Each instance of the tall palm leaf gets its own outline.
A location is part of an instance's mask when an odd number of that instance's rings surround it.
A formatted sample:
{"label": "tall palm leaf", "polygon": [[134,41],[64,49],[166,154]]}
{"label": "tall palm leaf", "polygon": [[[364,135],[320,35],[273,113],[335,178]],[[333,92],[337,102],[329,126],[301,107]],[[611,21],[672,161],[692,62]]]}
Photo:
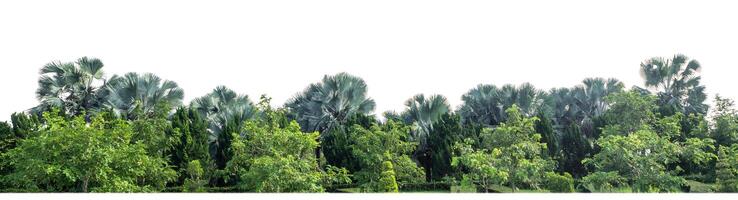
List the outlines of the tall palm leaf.
{"label": "tall palm leaf", "polygon": [[513,105],[517,105],[520,109],[521,113],[527,117],[531,117],[535,115],[543,108],[545,97],[545,93],[537,89],[527,82],[519,86],[507,84],[500,88],[493,85],[479,85],[462,96],[463,105],[458,109],[464,123],[476,123],[491,126],[495,126],[506,120],[505,110]]}
{"label": "tall palm leaf", "polygon": [[175,82],[167,80],[162,81],[162,79],[155,75],[150,73],[140,74],[132,72],[121,76],[113,76],[110,81],[106,86],[108,94],[106,105],[111,108],[118,114],[127,118],[131,118],[135,109],[141,109],[143,115],[149,115],[157,112],[158,106],[164,105],[173,108],[182,104],[182,100],[184,96],[184,92]]}
{"label": "tall palm leaf", "polygon": [[423,94],[419,94],[405,101],[406,109],[403,114],[406,122],[414,124],[414,137],[419,138],[425,138],[433,129],[433,124],[437,122],[442,116],[450,111],[450,105],[445,97],[441,95],[432,95],[426,98]]}
{"label": "tall palm leaf", "polygon": [[701,78],[698,74],[701,69],[699,62],[695,60],[691,60],[687,57],[683,55],[675,55],[672,59],[667,59],[660,57],[651,58],[641,63],[640,73],[645,82],[645,86],[658,92],[662,114],[666,115],[670,115],[676,112],[706,114],[708,107],[703,103],[706,98],[704,91],[704,86],[699,85]]}
{"label": "tall palm leaf", "polygon": [[59,107],[66,115],[76,115],[80,114],[84,111],[95,111],[101,106],[101,101],[104,97],[103,93],[99,92],[101,86],[104,82],[103,64],[99,59],[83,57],[74,62],[63,63],[58,61],[49,63],[42,67],[40,71],[41,76],[38,82],[39,86],[36,92],[37,99],[42,102],[40,105],[31,109],[32,112],[39,113],[47,110],[51,107]]}
{"label": "tall palm leaf", "polygon": [[285,106],[293,114],[295,119],[301,126],[304,131],[308,132],[317,131],[321,133],[321,138],[328,131],[346,122],[349,117],[355,114],[368,114],[374,110],[375,102],[367,96],[367,85],[361,78],[345,73],[341,73],[331,76],[325,75],[321,82],[309,85],[305,90],[288,101]]}
{"label": "tall palm leaf", "polygon": [[247,95],[240,95],[225,86],[218,86],[210,93],[195,99],[190,103],[190,107],[206,118],[209,124],[208,126],[209,138],[209,152],[220,168],[224,167],[230,157],[229,151],[231,140],[230,134],[235,133],[241,133],[241,129],[244,121],[254,116],[255,108],[253,102],[249,99]]}

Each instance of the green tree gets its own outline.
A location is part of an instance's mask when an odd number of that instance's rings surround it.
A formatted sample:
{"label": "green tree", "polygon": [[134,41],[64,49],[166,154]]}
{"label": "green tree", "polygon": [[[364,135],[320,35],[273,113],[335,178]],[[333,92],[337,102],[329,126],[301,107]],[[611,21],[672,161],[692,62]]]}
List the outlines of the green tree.
{"label": "green tree", "polygon": [[[179,107],[170,119],[173,128],[168,130],[175,133],[169,133],[169,135],[180,135],[179,141],[174,143],[173,152],[171,159],[171,164],[181,171],[188,168],[188,167],[192,161],[196,161],[203,166],[206,172],[205,175],[211,174],[214,167],[208,151],[208,142],[207,121],[199,115],[197,111],[193,109],[183,107]],[[179,181],[183,181],[185,177],[185,173],[181,173]],[[201,177],[207,180],[211,177]]]}
{"label": "green tree", "polygon": [[659,135],[646,127],[626,136],[622,135],[608,135],[597,140],[597,143],[601,148],[600,152],[596,154],[590,159],[585,159],[583,162],[593,165],[598,172],[615,172],[627,179],[634,191],[647,192],[671,192],[680,191],[682,185],[685,184],[685,180],[681,177],[674,175],[676,172],[669,170],[668,166],[678,161],[679,152],[681,152],[680,146]]}
{"label": "green tree", "polygon": [[135,192],[160,191],[164,189],[165,184],[175,178],[176,172],[169,167],[164,159],[147,155],[144,144],[132,142],[133,131],[128,123],[120,120],[106,121],[100,116],[94,117],[89,125],[82,116],[69,120],[48,113],[43,115],[47,123],[36,136],[25,139],[17,147],[4,155],[15,170],[4,178],[11,181],[13,187],[30,191],[65,192],[86,192],[90,191],[99,192]]}
{"label": "green tree", "polygon": [[507,182],[514,192],[520,184],[524,184],[534,189],[538,189],[544,178],[545,172],[551,171],[554,163],[550,160],[545,158],[543,154],[547,151],[546,144],[540,142],[542,136],[535,132],[535,123],[538,119],[534,117],[524,117],[515,104],[506,111],[509,120],[494,129],[484,129],[481,134],[483,148],[493,151],[496,149],[500,151],[499,162],[498,167],[509,174]]}
{"label": "green tree", "polygon": [[718,160],[716,168],[718,190],[722,192],[738,192],[738,144],[734,144],[728,147],[724,146],[719,146],[718,156]]}
{"label": "green tree", "polygon": [[[182,100],[184,96],[184,92],[175,82],[167,80],[163,80],[157,76],[151,73],[139,74],[134,72],[130,72],[122,76],[113,76],[105,87],[108,93],[105,106],[113,109],[113,111],[127,119],[134,119],[138,117],[144,117],[132,115],[136,113],[139,115],[150,116],[155,114],[160,107],[161,104],[165,104],[171,108],[176,107],[182,104]],[[140,112],[135,110],[140,108]]]}
{"label": "green tree", "polygon": [[33,133],[37,131],[40,126],[40,121],[37,115],[27,115],[23,113],[14,113],[11,115],[12,131],[16,138],[25,138],[29,136]]}
{"label": "green tree", "polygon": [[36,92],[37,99],[42,102],[39,105],[31,109],[33,113],[39,114],[46,111],[50,111],[51,108],[56,107],[61,109],[61,113],[70,116],[75,116],[86,112],[90,113],[96,111],[101,105],[106,97],[106,92],[102,89],[104,80],[103,64],[99,59],[83,57],[74,62],[67,62],[63,63],[58,61],[49,63],[43,66],[40,71],[40,77],[38,83],[38,88]]}
{"label": "green tree", "polygon": [[20,138],[18,138],[13,134],[12,127],[6,122],[0,122],[0,154],[5,152],[15,147],[16,141]]}
{"label": "green tree", "polygon": [[394,169],[391,161],[384,161],[382,164],[382,171],[380,175],[378,186],[379,184],[379,186],[376,191],[379,192],[399,192],[398,186],[396,181]]}
{"label": "green tree", "polygon": [[232,156],[231,147],[232,133],[240,134],[243,126],[243,122],[253,117],[255,113],[255,109],[253,104],[247,95],[240,95],[224,86],[218,86],[210,93],[195,99],[190,103],[190,107],[198,112],[198,114],[206,119],[208,123],[209,142],[209,152],[218,169],[223,169]]}
{"label": "green tree", "polygon": [[431,147],[429,152],[430,156],[430,165],[426,166],[422,166],[426,169],[426,175],[430,174],[430,180],[439,180],[448,175],[452,171],[451,160],[453,153],[453,145],[457,142],[462,141],[463,133],[465,130],[461,125],[459,115],[450,113],[448,113],[441,116],[441,118],[434,124],[434,128],[429,135],[428,142],[428,146]]}
{"label": "green tree", "polygon": [[715,108],[713,117],[714,123],[714,128],[711,135],[716,141],[716,145],[729,146],[733,144],[738,143],[738,115],[734,107],[734,100],[727,98],[722,98],[716,95],[715,100],[716,108]]}
{"label": "green tree", "polygon": [[183,188],[183,192],[206,192],[204,185],[207,184],[207,180],[203,180],[204,172],[203,168],[199,160],[193,160],[188,162],[185,169],[186,175],[187,176],[184,181]]}
{"label": "green tree", "polygon": [[408,136],[410,128],[399,122],[391,121],[384,125],[374,125],[367,129],[358,125],[352,126],[351,134],[354,134],[355,144],[351,145],[352,152],[354,157],[359,164],[360,170],[353,174],[359,184],[365,189],[370,189],[375,188],[375,184],[381,176],[382,162],[387,161],[392,162],[396,177],[397,182],[402,183],[413,183],[422,182],[425,176],[424,170],[413,161],[410,156],[417,146],[417,142],[410,142]]}
{"label": "green tree", "polygon": [[325,75],[321,82],[311,84],[303,91],[288,101],[285,106],[293,115],[293,117],[301,126],[304,131],[309,132],[318,131],[322,136],[326,131],[343,124],[352,116],[357,113],[367,114],[373,111],[375,106],[375,102],[367,96],[367,86],[363,79],[346,73],[340,73],[331,76]]}
{"label": "green tree", "polygon": [[281,124],[286,118],[284,109],[274,110],[269,106],[268,98],[262,98],[259,108],[263,116],[246,121],[243,135],[232,133],[234,138],[232,145],[233,157],[227,164],[226,171],[237,177],[237,185],[241,190],[260,192],[315,192],[324,191],[323,183],[327,180],[347,180],[347,178],[336,178],[327,176],[347,176],[346,174],[334,173],[326,173],[319,168],[317,160],[312,154],[318,145],[317,141],[318,133],[302,133],[297,122],[293,121],[288,124]]}
{"label": "green tree", "polygon": [[645,60],[641,63],[640,72],[645,82],[645,86],[658,92],[659,100],[659,110],[662,115],[667,116],[673,115],[677,112],[681,112],[686,115],[693,114],[707,114],[708,106],[703,102],[706,100],[705,87],[700,84],[701,77],[698,74],[701,67],[698,61],[690,59],[683,55],[675,55],[672,59],[668,59],[661,57],[656,57]]}
{"label": "green tree", "polygon": [[446,133],[437,133],[434,126],[441,118],[444,115],[450,111],[450,106],[444,96],[440,95],[432,95],[426,98],[424,94],[419,94],[409,99],[405,102],[406,108],[402,115],[403,115],[407,123],[412,124],[411,139],[419,142],[419,145],[413,156],[419,161],[426,171],[426,179],[430,180],[432,176],[431,172],[433,163],[432,152],[435,148],[450,148],[450,146],[436,146],[430,143],[430,137],[439,137],[430,135],[434,133],[439,134],[448,134]]}
{"label": "green tree", "polygon": [[561,171],[567,172],[578,178],[586,175],[587,171],[582,162],[585,158],[591,156],[592,146],[582,133],[581,135],[579,126],[576,124],[570,124],[570,126],[565,130],[561,140],[561,150],[562,154],[559,164]]}
{"label": "green tree", "polygon": [[608,130],[610,134],[615,134],[626,135],[641,129],[644,124],[648,124],[654,121],[656,116],[655,116],[654,112],[656,108],[654,96],[642,95],[634,91],[628,91],[630,92],[616,93],[605,98],[609,105],[610,109],[606,111],[602,117],[606,125],[604,130]]}
{"label": "green tree", "polygon": [[[466,139],[463,143],[457,142],[454,147],[457,153],[452,158],[451,165],[466,172],[462,176],[462,183],[469,181],[470,182],[478,182],[484,189],[485,193],[488,192],[490,186],[496,184],[501,184],[505,182],[509,179],[509,172],[502,168],[502,161],[501,157],[503,152],[499,149],[475,149],[472,147],[473,139]],[[466,186],[472,185],[474,184],[466,184]]]}
{"label": "green tree", "polygon": [[542,109],[545,96],[544,92],[538,90],[529,83],[525,83],[519,86],[509,85],[505,85],[499,88],[494,85],[485,84],[481,84],[470,90],[462,96],[463,103],[458,111],[462,118],[462,122],[466,124],[473,123],[489,126],[495,126],[507,120],[506,110],[514,105],[518,106],[520,111],[524,116],[529,117],[535,116],[540,109]]}

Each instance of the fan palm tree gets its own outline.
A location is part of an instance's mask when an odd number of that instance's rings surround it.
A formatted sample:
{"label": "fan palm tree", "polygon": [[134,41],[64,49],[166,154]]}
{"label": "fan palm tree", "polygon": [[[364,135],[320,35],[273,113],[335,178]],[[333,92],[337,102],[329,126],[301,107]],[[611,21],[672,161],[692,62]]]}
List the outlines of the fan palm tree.
{"label": "fan palm tree", "polygon": [[423,165],[426,170],[427,179],[431,178],[430,174],[432,160],[431,157],[433,148],[428,140],[431,133],[434,129],[433,124],[439,121],[443,115],[448,113],[450,109],[449,103],[445,97],[441,95],[432,95],[426,98],[424,94],[418,94],[409,99],[405,102],[406,108],[402,115],[406,122],[412,124],[411,138],[419,142],[419,145],[413,156]]}
{"label": "fan palm tree", "polygon": [[670,115],[676,112],[706,114],[708,106],[703,103],[706,98],[704,91],[704,86],[700,85],[701,77],[697,74],[701,70],[701,66],[698,61],[689,58],[683,55],[676,55],[670,59],[659,57],[651,58],[641,63],[640,73],[645,82],[645,86],[658,92],[662,114],[666,115]]}
{"label": "fan palm tree", "polygon": [[406,101],[405,104],[407,108],[403,113],[404,118],[407,123],[411,123],[415,127],[413,132],[415,133],[414,137],[419,138],[423,138],[431,132],[433,128],[433,124],[437,122],[443,114],[450,112],[450,106],[446,98],[441,95],[432,95],[426,98],[423,94],[418,94]]}
{"label": "fan palm tree", "polygon": [[495,126],[506,120],[505,110],[513,105],[517,105],[520,109],[521,113],[527,117],[531,117],[537,114],[539,110],[543,108],[545,93],[537,89],[527,82],[517,87],[513,85],[507,84],[500,88],[493,85],[480,84],[462,96],[463,103],[458,111],[461,116],[464,123],[476,123],[491,126]]}
{"label": "fan palm tree", "polygon": [[63,63],[58,61],[49,63],[42,67],[40,71],[41,76],[38,82],[39,87],[36,92],[37,99],[41,102],[38,106],[31,109],[32,112],[37,113],[46,111],[52,107],[60,108],[63,113],[69,115],[78,115],[85,111],[96,111],[101,105],[104,95],[100,89],[104,82],[103,64],[99,59],[83,57],[74,62]]}
{"label": "fan palm tree", "polygon": [[367,86],[361,78],[345,73],[340,73],[332,76],[325,75],[321,82],[309,85],[303,92],[288,100],[285,106],[292,114],[294,118],[301,126],[304,131],[308,132],[319,131],[322,137],[330,130],[345,123],[348,118],[356,114],[368,114],[374,110],[376,102],[367,96]]}
{"label": "fan palm tree", "polygon": [[254,116],[255,108],[253,102],[249,99],[247,95],[240,95],[225,86],[218,86],[210,93],[195,99],[190,103],[190,107],[206,118],[209,124],[208,127],[209,137],[208,141],[209,145],[209,151],[219,168],[222,169],[230,158],[231,133],[240,133],[244,121]]}
{"label": "fan palm tree", "polygon": [[583,85],[576,86],[572,91],[579,113],[576,118],[580,127],[581,127],[583,133],[591,136],[594,134],[595,128],[593,122],[594,118],[603,114],[608,108],[607,102],[605,101],[605,97],[613,93],[620,92],[624,89],[624,84],[618,80],[613,78],[606,79],[600,78],[588,78],[583,81]]}
{"label": "fan palm tree", "polygon": [[169,108],[173,108],[182,104],[182,100],[184,96],[184,92],[175,82],[167,80],[162,81],[162,79],[155,75],[150,73],[140,74],[134,72],[130,72],[122,76],[113,76],[106,86],[108,94],[106,104],[110,108],[112,108],[115,113],[130,119],[134,117],[134,109],[140,109],[144,115],[149,115],[153,114],[162,106]]}

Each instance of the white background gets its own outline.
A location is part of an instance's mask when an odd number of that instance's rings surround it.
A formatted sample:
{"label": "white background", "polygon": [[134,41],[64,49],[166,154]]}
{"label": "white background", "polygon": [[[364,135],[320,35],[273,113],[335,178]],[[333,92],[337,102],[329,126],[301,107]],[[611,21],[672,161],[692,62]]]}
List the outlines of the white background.
{"label": "white background", "polygon": [[734,99],[738,98],[735,69],[738,52],[737,7],[726,1],[610,1],[432,1],[375,0],[371,1],[146,1],[0,1],[0,121],[8,120],[10,113],[25,110],[38,104],[35,98],[39,69],[46,63],[57,60],[72,61],[83,56],[98,57],[105,63],[104,71],[110,76],[127,72],[152,72],[165,79],[176,81],[186,92],[185,102],[207,93],[218,85],[225,85],[256,100],[263,92],[273,97],[273,104],[278,106],[311,83],[319,81],[323,75],[345,71],[364,78],[369,86],[369,95],[377,101],[376,114],[388,110],[402,110],[404,101],[417,93],[436,93],[446,95],[454,107],[459,105],[461,95],[480,83],[504,84],[530,82],[539,88],[547,90],[553,87],[571,87],[587,77],[616,77],[630,86],[644,84],[638,72],[640,62],[650,57],[682,53],[701,62],[703,81],[711,98],[717,93]]}

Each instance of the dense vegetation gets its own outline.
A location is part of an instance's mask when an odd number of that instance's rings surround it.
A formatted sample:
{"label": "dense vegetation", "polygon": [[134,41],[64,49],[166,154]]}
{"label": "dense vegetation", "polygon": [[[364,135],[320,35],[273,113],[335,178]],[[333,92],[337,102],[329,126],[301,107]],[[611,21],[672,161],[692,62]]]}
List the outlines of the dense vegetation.
{"label": "dense vegetation", "polygon": [[640,68],[645,87],[625,88],[623,83],[613,78],[586,78],[580,85],[542,90],[530,84],[504,85],[481,84],[461,96],[463,104],[453,110],[444,96],[419,94],[407,99],[405,111],[385,111],[381,120],[373,114],[375,103],[367,94],[368,86],[361,78],[345,73],[327,75],[279,107],[271,107],[269,97],[262,95],[257,102],[222,85],[188,103],[182,102],[185,93],[177,84],[149,73],[105,76],[101,60],[85,57],[73,62],[53,62],[41,67],[37,96],[40,105],[12,114],[10,122],[0,122],[0,190],[4,192],[397,192],[405,191],[466,192],[738,192],[738,117],[733,100],[715,95],[715,107],[709,108],[699,72],[701,64],[682,55],[671,58],[651,58],[642,62]]}

